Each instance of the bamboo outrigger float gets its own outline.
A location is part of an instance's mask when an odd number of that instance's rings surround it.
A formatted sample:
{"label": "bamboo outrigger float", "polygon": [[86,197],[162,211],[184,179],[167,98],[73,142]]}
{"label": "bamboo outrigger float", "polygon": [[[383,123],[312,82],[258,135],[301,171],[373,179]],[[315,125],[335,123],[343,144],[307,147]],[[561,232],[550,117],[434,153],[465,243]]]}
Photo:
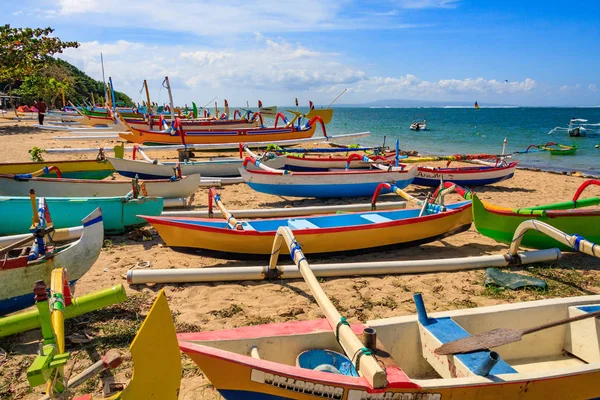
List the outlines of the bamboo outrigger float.
{"label": "bamboo outrigger float", "polygon": [[[423,399],[436,400],[448,398],[475,399],[486,398],[501,399],[508,398],[531,399],[561,398],[584,399],[599,397],[600,387],[596,384],[600,376],[600,340],[597,335],[598,321],[590,318],[566,327],[538,332],[493,351],[486,349],[464,355],[438,355],[433,352],[442,345],[495,327],[516,328],[544,323],[556,318],[596,312],[600,310],[600,296],[588,296],[562,299],[555,299],[445,312],[428,315],[421,294],[414,295],[418,315],[391,318],[350,325],[338,312],[322,290],[290,228],[280,227],[273,245],[270,267],[274,268],[284,239],[293,260],[325,316],[326,320],[300,321],[245,327],[221,331],[178,334],[179,346],[201,369],[217,390],[228,400],[255,398],[308,400],[316,397],[346,400],[373,399]],[[595,245],[578,241],[571,243],[579,249],[593,249]],[[549,227],[548,233],[561,241],[562,234]],[[544,229],[534,222],[521,229]]]}

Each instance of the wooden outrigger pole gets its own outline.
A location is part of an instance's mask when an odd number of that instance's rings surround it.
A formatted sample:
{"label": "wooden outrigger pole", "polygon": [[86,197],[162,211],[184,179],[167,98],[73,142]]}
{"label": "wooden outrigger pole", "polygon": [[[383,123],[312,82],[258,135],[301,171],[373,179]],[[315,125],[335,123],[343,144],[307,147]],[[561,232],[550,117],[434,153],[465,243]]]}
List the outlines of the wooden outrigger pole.
{"label": "wooden outrigger pole", "polygon": [[358,373],[366,379],[373,388],[383,388],[387,386],[387,376],[386,372],[377,361],[369,349],[367,349],[353,331],[346,319],[341,316],[320,285],[304,255],[290,228],[281,226],[277,231],[269,264],[272,268],[276,267],[283,240],[287,244],[292,258],[310,289],[314,297],[335,333],[336,337],[346,354],[350,358]]}

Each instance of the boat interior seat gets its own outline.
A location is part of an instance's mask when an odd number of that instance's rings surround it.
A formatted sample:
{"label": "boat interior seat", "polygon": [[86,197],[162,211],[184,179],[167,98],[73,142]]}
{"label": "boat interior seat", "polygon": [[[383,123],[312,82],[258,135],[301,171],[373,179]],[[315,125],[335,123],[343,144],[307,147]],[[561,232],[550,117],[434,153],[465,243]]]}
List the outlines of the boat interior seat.
{"label": "boat interior seat", "polygon": [[[598,318],[592,318],[572,323],[566,326],[565,341],[564,350],[574,355],[587,363],[596,363],[600,362],[600,317]],[[573,317],[593,312],[600,311],[600,305],[592,305],[570,306],[568,309],[569,317]]]}
{"label": "boat interior seat", "polygon": [[444,317],[442,318],[427,318],[428,324],[424,325],[419,322],[419,328],[423,352],[423,356],[436,371],[439,374],[444,378],[451,378],[482,375],[493,375],[513,373],[517,373],[517,371],[500,358],[490,371],[486,374],[481,372],[481,367],[491,356],[491,350],[486,350],[474,352],[466,354],[460,354],[445,356],[435,355],[434,350],[443,344],[470,336],[471,335],[450,317]]}
{"label": "boat interior seat", "polygon": [[392,220],[386,217],[384,217],[378,214],[362,214],[361,217],[369,221],[376,223],[383,223],[392,221]]}
{"label": "boat interior seat", "polygon": [[319,227],[313,223],[305,219],[288,219],[288,227],[293,230],[296,229],[296,230],[301,229],[318,229]]}

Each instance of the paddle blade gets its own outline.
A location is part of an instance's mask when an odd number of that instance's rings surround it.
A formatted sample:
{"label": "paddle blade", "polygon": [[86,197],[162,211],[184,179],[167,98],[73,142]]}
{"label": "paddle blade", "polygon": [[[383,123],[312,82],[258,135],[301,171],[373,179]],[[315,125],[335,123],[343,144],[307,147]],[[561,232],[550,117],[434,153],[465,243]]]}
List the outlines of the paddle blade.
{"label": "paddle blade", "polygon": [[520,341],[523,333],[523,330],[518,330],[503,328],[499,328],[493,330],[454,341],[446,343],[434,350],[434,353],[440,355],[446,355],[466,353],[488,349],[515,342]]}
{"label": "paddle blade", "polygon": [[178,396],[181,376],[181,358],[175,329],[166,297],[163,290],[161,290],[148,315],[139,330],[130,347],[130,351],[134,364],[134,369],[131,381],[124,391],[115,397],[115,399],[147,399],[176,400]]}

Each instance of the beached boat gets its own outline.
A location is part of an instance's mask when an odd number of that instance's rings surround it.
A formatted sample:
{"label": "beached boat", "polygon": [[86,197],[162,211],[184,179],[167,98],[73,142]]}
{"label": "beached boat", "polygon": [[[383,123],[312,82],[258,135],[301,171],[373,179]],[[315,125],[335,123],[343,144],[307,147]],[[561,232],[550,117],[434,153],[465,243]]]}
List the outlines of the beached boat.
{"label": "beached boat", "polygon": [[181,162],[158,162],[154,163],[143,160],[129,160],[121,158],[116,158],[108,157],[108,159],[118,173],[124,176],[133,178],[137,175],[141,179],[164,179],[173,175],[173,170],[178,164],[182,171],[182,174],[186,175],[199,174],[203,177],[235,177],[240,176],[239,169],[242,165],[243,160],[232,157],[212,157],[208,160]]}
{"label": "beached boat", "polygon": [[[473,196],[473,216],[476,229],[482,234],[503,243],[511,243],[515,229],[523,221],[533,219],[544,222],[570,234],[577,234],[595,242],[600,242],[600,231],[597,224],[600,224],[600,208],[587,209],[592,206],[600,205],[600,198],[596,197],[580,199],[581,194],[588,185],[600,185],[600,180],[588,180],[581,185],[572,199],[564,202],[523,208],[512,208],[497,206],[481,200],[477,196]],[[572,249],[537,232],[528,232],[523,239],[523,245],[539,249],[555,247],[568,251]]]}
{"label": "beached boat", "polygon": [[[321,287],[289,227],[280,227],[274,242],[270,265],[275,265],[284,240],[297,267],[326,319],[310,321],[295,321],[210,332],[184,333],[178,335],[180,349],[194,361],[222,396],[228,400],[241,399],[303,399],[325,398],[345,400],[382,399],[436,400],[449,398],[472,399],[536,399],[557,398],[589,399],[600,396],[600,341],[597,334],[598,322],[592,318],[600,308],[600,295],[545,300],[427,314],[422,296],[418,293],[414,297],[417,315],[369,321],[363,324],[349,324],[339,312]],[[517,329],[546,324],[561,317],[589,317],[584,321],[549,329],[541,328],[493,351],[486,349],[464,354],[437,355],[442,345],[496,328]]]}
{"label": "beached boat", "polygon": [[[260,192],[281,196],[325,198],[332,197],[351,197],[370,196],[381,182],[393,182],[400,189],[404,188],[412,182],[416,175],[418,169],[411,167],[407,168],[403,166],[390,168],[383,166],[377,169],[369,170],[342,170],[334,169],[316,172],[292,172],[285,170],[273,168],[258,160],[257,156],[247,148],[243,148],[249,156],[244,159],[243,168],[240,168],[240,173],[245,182],[253,189]],[[248,169],[249,164],[259,169]]]}
{"label": "beached boat", "polygon": [[[97,208],[101,208],[103,213],[103,226],[106,234],[122,234],[125,230],[146,224],[144,219],[136,216],[140,214],[158,216],[163,210],[163,199],[159,197],[140,197],[136,199],[131,196],[117,196],[115,197],[46,197],[45,199],[52,212],[53,223],[55,229],[69,228],[78,226],[83,218]],[[0,226],[0,236],[20,234],[28,231],[31,223],[31,206],[29,197],[0,197],[0,218],[3,222]]]}
{"label": "beached boat", "polygon": [[[63,178],[84,179],[103,179],[113,174],[115,171],[111,163],[106,160],[94,159],[96,160],[89,159],[87,160],[71,160],[55,161],[33,162],[7,163],[0,163],[0,174],[25,174],[35,172],[46,167],[54,166],[58,168]],[[50,171],[49,173],[40,175],[42,177],[58,177],[54,171]]]}
{"label": "beached boat", "polygon": [[292,173],[274,172],[262,170],[250,170],[246,168],[240,168],[240,173],[245,182],[254,190],[264,193],[282,196],[326,198],[337,197],[354,197],[369,196],[381,182],[393,182],[402,189],[407,186],[415,179],[417,168],[408,168],[394,171],[374,170],[335,170],[324,172],[302,172]]}
{"label": "beached boat", "polygon": [[120,138],[139,144],[185,144],[189,145],[215,143],[266,142],[300,139],[312,137],[319,123],[323,133],[326,137],[325,125],[320,117],[316,116],[303,125],[276,127],[268,128],[262,127],[209,130],[186,129],[177,118],[175,128],[164,131],[153,131],[146,129],[137,129],[131,126],[120,116],[117,121],[120,130],[130,133],[119,133]]}
{"label": "beached boat", "polygon": [[[0,314],[6,314],[33,305],[34,297],[31,289],[34,282],[40,280],[45,280],[49,281],[51,272],[54,268],[67,268],[69,272],[69,279],[72,284],[89,270],[99,256],[103,242],[103,224],[102,211],[98,208],[77,224],[83,223],[83,232],[80,239],[66,246],[54,247],[48,247],[46,252],[35,256],[35,246],[24,248],[17,248],[6,253],[0,261]],[[31,203],[28,212],[24,215],[31,215]]]}
{"label": "beached boat", "polygon": [[[183,175],[188,175],[199,174],[203,177],[235,177],[239,176],[239,169],[244,161],[240,158],[228,157],[212,157],[208,160],[196,161],[174,162],[159,162],[158,159],[152,159],[146,155],[144,151],[136,145],[134,145],[132,159],[128,160],[123,158],[111,157],[107,158],[119,174],[128,177],[135,177],[136,175],[141,179],[163,179],[171,177],[175,168],[179,166]],[[136,160],[137,155],[141,157],[141,160]]]}
{"label": "beached boat", "polygon": [[[175,217],[155,217],[143,216],[158,232],[168,246],[198,248],[222,252],[249,254],[271,254],[273,234],[281,226],[286,226],[293,230],[307,253],[329,253],[392,246],[407,246],[427,242],[468,229],[472,221],[470,201],[451,204],[444,207],[432,204],[413,209],[357,212],[330,215],[300,216],[293,218],[275,218],[238,221],[224,208],[220,198],[213,189],[212,196],[226,220],[219,221],[214,219]],[[396,191],[397,187],[387,185],[386,192]]]}
{"label": "beached boat", "polygon": [[[364,324],[351,324],[352,332],[365,338],[370,330],[376,331],[378,349],[373,353],[385,368],[387,385],[374,389],[364,376],[359,375],[348,358],[340,354],[345,352],[336,339],[335,330],[326,320],[300,321],[246,327],[220,331],[178,334],[180,349],[194,361],[225,399],[301,399],[328,398],[349,400],[370,399],[427,399],[434,400],[450,398],[471,399],[586,399],[600,397],[600,388],[597,384],[600,374],[599,342],[597,335],[598,323],[592,319],[526,336],[522,341],[498,348],[499,359],[488,374],[481,375],[480,367],[491,354],[490,350],[455,356],[437,356],[433,351],[443,343],[498,327],[523,328],[563,317],[573,316],[600,310],[600,296],[582,296],[459,310],[430,314],[426,326],[415,315],[368,321]],[[340,374],[344,366],[352,372],[348,375]]]}
{"label": "beached boat", "polygon": [[[6,174],[0,176],[0,195],[9,196],[28,196],[30,189],[34,189],[36,194],[45,197],[115,197],[124,196],[132,190],[132,180],[97,180],[31,177],[31,174]],[[191,175],[172,180],[167,179],[143,181],[146,191],[145,195],[156,197],[171,198],[185,198],[193,194],[198,187],[200,180],[200,175]]]}
{"label": "beached boat", "polygon": [[[439,185],[441,179],[463,186],[480,186],[495,183],[512,178],[518,162],[503,162],[496,164],[462,167],[440,167],[418,166],[416,175],[411,184],[417,185],[435,187]],[[372,159],[359,154],[352,154],[348,157],[334,156],[319,157],[315,156],[300,156],[288,154],[279,158],[271,159],[264,163],[270,167],[295,171],[326,171],[332,169],[346,169],[352,170],[369,169],[374,165],[375,161],[383,158],[383,162],[392,162],[392,157],[384,158],[380,156]],[[291,153],[295,149],[290,149]]]}

